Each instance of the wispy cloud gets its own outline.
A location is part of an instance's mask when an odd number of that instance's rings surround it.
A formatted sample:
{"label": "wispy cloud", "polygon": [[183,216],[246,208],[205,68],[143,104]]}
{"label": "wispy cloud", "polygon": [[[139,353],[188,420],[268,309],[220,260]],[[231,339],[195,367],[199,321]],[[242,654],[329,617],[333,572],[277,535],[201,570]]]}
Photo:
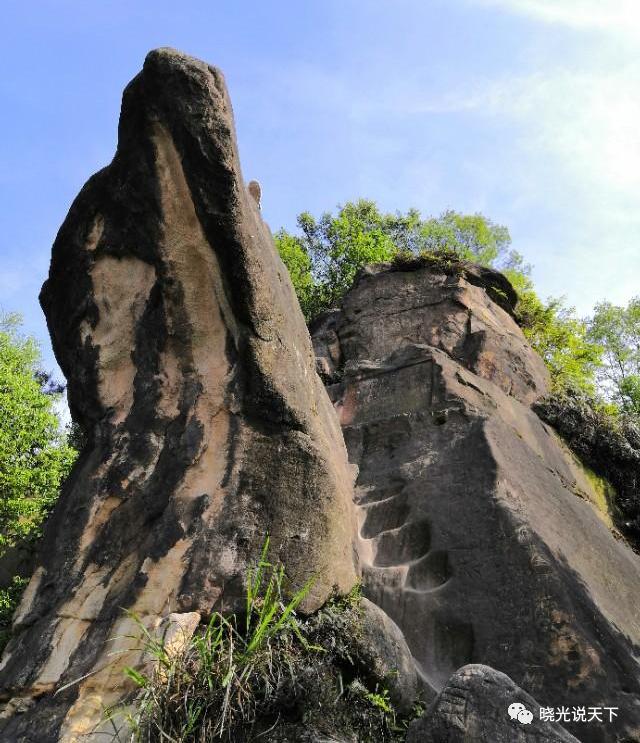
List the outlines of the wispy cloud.
{"label": "wispy cloud", "polygon": [[387,115],[416,116],[435,114],[470,114],[481,117],[493,117],[510,120],[530,151],[543,150],[557,159],[557,163],[567,174],[579,179],[584,186],[640,194],[640,99],[636,93],[640,88],[640,62],[632,61],[625,64],[604,66],[590,70],[556,66],[531,74],[481,80],[477,79],[442,95],[420,96],[420,89],[399,86],[388,100],[375,101],[351,99],[351,108],[364,118],[379,115],[382,109]]}
{"label": "wispy cloud", "polygon": [[640,7],[637,0],[472,0],[478,4],[498,7],[524,14],[548,23],[557,23],[580,29],[597,29],[605,31],[614,31],[621,34],[640,36]]}
{"label": "wispy cloud", "polygon": [[596,72],[559,69],[489,84],[481,96],[477,93],[472,96],[476,110],[512,117],[525,129],[530,147],[546,149],[556,155],[563,168],[601,190],[605,187],[621,192],[640,192],[640,101],[635,93],[640,86],[640,64],[632,64]]}
{"label": "wispy cloud", "polygon": [[[345,76],[342,69],[300,65],[279,76],[290,81],[279,93],[288,100],[273,100],[275,127],[301,104],[322,132],[335,131],[335,142],[349,142],[348,163],[363,192],[401,207],[408,202],[431,212],[445,206],[468,210],[479,209],[511,226],[515,244],[536,267],[542,294],[566,295],[585,314],[604,295],[620,303],[636,293],[640,263],[640,64],[635,41],[640,42],[640,0],[452,0],[452,4],[483,9],[469,16],[490,25],[497,11],[519,21],[500,25],[500,33],[519,33],[518,44],[508,47],[523,52],[505,64],[444,64],[436,70],[421,61],[391,79],[363,74]],[[545,24],[556,25],[552,34]]]}
{"label": "wispy cloud", "polygon": [[[483,78],[470,76],[445,94],[426,97],[403,94],[405,114],[460,114],[467,122],[484,121],[488,132],[498,123],[495,132],[509,130],[504,146],[510,148],[506,159],[496,163],[506,198],[500,202],[508,212],[511,204],[515,224],[522,218],[526,224],[518,245],[539,268],[544,292],[564,295],[570,286],[569,301],[586,313],[594,301],[605,296],[620,303],[637,293],[637,273],[640,268],[640,103],[640,60],[632,41],[640,41],[640,2],[589,0],[471,0],[473,4],[520,13],[535,21],[560,25],[573,35],[584,33],[584,40],[574,44],[564,59],[553,53],[546,60],[541,46],[531,47],[529,71],[505,72]],[[536,212],[552,222],[533,227]]]}

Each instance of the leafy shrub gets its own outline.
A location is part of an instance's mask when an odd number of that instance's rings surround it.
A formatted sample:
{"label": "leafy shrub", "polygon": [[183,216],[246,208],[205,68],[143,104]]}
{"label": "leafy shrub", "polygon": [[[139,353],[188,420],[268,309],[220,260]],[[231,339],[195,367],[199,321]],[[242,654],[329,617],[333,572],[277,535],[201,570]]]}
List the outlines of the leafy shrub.
{"label": "leafy shrub", "polygon": [[[29,551],[41,533],[44,521],[59,494],[61,483],[66,477],[76,456],[75,450],[68,444],[55,411],[55,404],[62,388],[39,370],[40,358],[36,342],[19,334],[20,318],[15,315],[0,317],[0,561],[12,550]],[[0,652],[8,637],[11,616],[26,582],[18,575],[0,585]]]}
{"label": "leafy shrub", "polygon": [[516,318],[524,333],[534,349],[544,360],[550,373],[554,390],[578,389],[588,394],[594,394],[596,387],[596,370],[601,366],[602,348],[589,337],[587,322],[576,317],[574,310],[565,306],[562,299],[550,298],[544,303],[538,296],[529,277],[506,269],[505,273],[518,293],[518,302],[516,308]]}
{"label": "leafy shrub", "polygon": [[509,250],[510,238],[508,230],[480,214],[464,215],[449,209],[436,218],[423,219],[417,210],[411,209],[405,214],[383,214],[371,200],[362,199],[339,207],[336,215],[325,212],[318,220],[306,211],[298,216],[299,235],[293,235],[281,229],[274,238],[280,255],[288,269],[305,317],[309,321],[326,309],[335,306],[351,286],[359,270],[367,264],[394,261],[409,261],[420,256],[442,262],[462,259],[488,266],[505,261],[510,264],[518,260],[518,255]]}
{"label": "leafy shrub", "polygon": [[372,677],[358,651],[359,592],[333,600],[318,613],[303,619],[295,611],[309,589],[309,583],[287,601],[283,598],[284,570],[267,562],[267,540],[257,567],[249,574],[245,615],[226,617],[217,612],[194,635],[182,650],[175,653],[163,638],[156,639],[140,624],[143,644],[156,669],[149,673],[127,668],[127,673],[138,688],[134,712],[126,713],[128,703],[111,711],[112,720],[125,711],[130,731],[126,740],[144,743],[174,740],[189,743],[219,740],[239,742],[258,739],[266,741],[298,740],[300,731],[312,729],[353,734],[361,741],[402,741],[403,720],[397,719],[382,679]]}
{"label": "leafy shrub", "polygon": [[17,606],[24,590],[29,580],[19,576],[14,576],[10,584],[4,588],[0,588],[0,654],[9,641],[11,633],[11,620]]}

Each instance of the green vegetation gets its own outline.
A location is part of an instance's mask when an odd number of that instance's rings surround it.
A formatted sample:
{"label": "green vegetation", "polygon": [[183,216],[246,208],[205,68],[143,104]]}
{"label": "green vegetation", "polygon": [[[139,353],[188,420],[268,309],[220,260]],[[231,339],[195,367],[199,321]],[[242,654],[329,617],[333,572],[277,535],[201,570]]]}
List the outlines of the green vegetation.
{"label": "green vegetation", "polygon": [[587,325],[558,299],[541,300],[535,292],[530,276],[531,269],[511,246],[509,230],[479,214],[466,215],[450,210],[435,218],[423,219],[417,210],[410,210],[405,214],[383,214],[372,201],[360,200],[339,207],[336,215],[326,212],[317,220],[306,211],[298,216],[299,235],[293,235],[281,229],[276,235],[276,244],[284,263],[288,268],[305,317],[309,322],[324,310],[337,304],[353,282],[358,271],[368,263],[392,261],[399,266],[411,266],[418,259],[432,263],[447,272],[462,272],[464,260],[499,269],[509,278],[519,297],[516,316],[533,347],[547,363],[556,389],[574,388],[593,393],[602,351],[598,342],[589,335]]}
{"label": "green vegetation", "polygon": [[382,214],[373,201],[359,200],[339,207],[337,214],[325,213],[317,220],[307,212],[300,214],[297,221],[301,233],[295,236],[281,229],[275,237],[277,247],[288,270],[306,318],[310,320],[324,310],[336,304],[352,284],[358,271],[366,264],[390,261],[401,256],[438,255],[453,253],[460,259],[474,261],[486,266],[517,261],[519,257],[509,250],[510,238],[507,228],[495,224],[481,215],[463,215],[451,210],[445,212],[438,218],[423,219],[417,210],[410,210],[405,214]]}
{"label": "green vegetation", "polygon": [[[70,469],[76,454],[67,442],[54,409],[55,402],[60,392],[58,387],[39,371],[40,356],[35,341],[20,335],[20,318],[11,314],[0,319],[0,560],[10,549],[28,547],[40,536],[43,523],[58,495],[60,486]],[[10,618],[25,582],[16,576],[9,586],[0,586],[0,648],[6,640]]]}
{"label": "green vegetation", "polygon": [[162,637],[156,639],[140,624],[141,639],[154,670],[147,672],[129,668],[126,672],[137,688],[132,699],[109,712],[115,728],[123,713],[128,724],[127,740],[147,743],[173,740],[190,743],[218,740],[241,742],[259,738],[270,741],[296,739],[296,732],[311,730],[355,735],[359,741],[399,741],[408,721],[396,715],[383,679],[372,678],[371,663],[359,645],[360,595],[357,588],[349,596],[332,600],[318,614],[302,619],[295,612],[311,587],[309,583],[288,600],[284,598],[285,569],[267,562],[268,539],[256,568],[247,577],[246,612],[241,616],[225,616],[216,612],[179,651]]}
{"label": "green vegetation", "polygon": [[591,486],[595,498],[592,502],[596,507],[599,512],[602,519],[609,528],[613,528],[620,522],[620,515],[616,506],[617,493],[610,482],[605,478],[599,475],[584,463],[577,460],[580,467]]}
{"label": "green vegetation", "polygon": [[534,409],[541,418],[555,428],[584,463],[600,478],[611,484],[615,492],[611,492],[601,480],[599,484],[592,480],[596,494],[600,491],[602,502],[616,527],[628,537],[633,548],[640,553],[640,499],[637,484],[640,480],[640,428],[636,417],[620,412],[616,406],[577,390],[560,390],[536,403]]}
{"label": "green vegetation", "polygon": [[13,576],[11,582],[5,587],[0,589],[0,653],[1,653],[11,637],[11,624],[13,615],[21,598],[22,594],[28,583],[28,579],[18,576]]}
{"label": "green vegetation", "polygon": [[549,369],[554,391],[574,389],[590,394],[595,393],[596,371],[600,364],[602,348],[589,337],[587,321],[577,318],[574,310],[565,306],[562,299],[550,298],[544,303],[536,293],[529,275],[517,268],[509,267],[504,272],[518,293],[518,303],[516,307],[516,317],[530,343],[543,359]]}
{"label": "green vegetation", "polygon": [[58,495],[61,482],[67,475],[76,453],[67,443],[54,408],[57,393],[44,392],[41,385],[42,375],[38,370],[40,358],[36,344],[32,339],[22,337],[19,332],[19,319],[11,315],[0,322],[0,439],[0,556],[9,548],[25,540],[39,537],[44,519]]}
{"label": "green vegetation", "polygon": [[618,406],[626,414],[636,417],[640,416],[640,297],[635,297],[625,307],[603,302],[596,305],[594,315],[589,324],[589,338],[603,348],[603,362],[597,372],[599,385],[606,398]]}

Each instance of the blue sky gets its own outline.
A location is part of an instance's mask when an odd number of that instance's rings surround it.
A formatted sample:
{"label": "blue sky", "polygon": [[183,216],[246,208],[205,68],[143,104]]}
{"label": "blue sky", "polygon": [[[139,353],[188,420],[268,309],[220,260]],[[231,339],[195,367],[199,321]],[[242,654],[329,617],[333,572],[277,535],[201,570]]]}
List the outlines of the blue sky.
{"label": "blue sky", "polygon": [[389,211],[418,207],[426,216],[451,207],[464,212],[479,211],[510,228],[514,245],[534,267],[534,278],[542,295],[563,295],[584,315],[602,298],[621,303],[640,292],[640,7],[636,0],[313,0],[258,2],[184,0],[181,4],[166,1],[4,0],[0,65],[0,308],[23,313],[26,329],[41,341],[46,368],[55,368],[37,295],[47,272],[51,243],[75,195],[89,175],[109,162],[114,152],[121,90],[139,69],[148,49],[171,45],[223,68],[231,92],[245,177],[262,181],[264,214],[273,229],[294,226],[299,211],[322,212],[352,198],[371,197]]}

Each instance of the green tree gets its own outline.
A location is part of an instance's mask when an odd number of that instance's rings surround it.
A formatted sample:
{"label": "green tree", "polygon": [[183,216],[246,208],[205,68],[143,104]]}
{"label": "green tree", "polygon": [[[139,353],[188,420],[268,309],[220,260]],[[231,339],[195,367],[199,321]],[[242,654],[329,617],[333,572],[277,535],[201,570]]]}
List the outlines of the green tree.
{"label": "green tree", "polygon": [[20,320],[16,315],[0,318],[0,558],[10,547],[39,536],[44,519],[58,495],[61,483],[68,473],[76,454],[68,444],[55,411],[55,404],[60,392],[43,390],[42,381],[50,382],[48,377],[39,372],[40,355],[33,339],[23,337],[19,331]]}
{"label": "green tree", "polygon": [[274,235],[276,245],[281,258],[287,268],[295,291],[305,318],[309,319],[314,314],[313,305],[315,298],[315,284],[312,272],[312,262],[301,238],[290,234],[282,229]]}
{"label": "green tree", "polygon": [[528,278],[516,278],[508,276],[514,285],[519,297],[516,309],[517,317],[525,335],[534,349],[544,360],[550,372],[553,388],[558,391],[568,389],[579,390],[593,396],[595,390],[595,375],[601,360],[601,347],[589,339],[587,323],[576,316],[573,308],[566,307],[562,299],[550,298],[544,303],[538,296]]}
{"label": "green tree", "polygon": [[472,261],[485,266],[495,266],[500,259],[513,262],[514,256],[509,252],[511,239],[508,228],[496,224],[481,214],[465,215],[448,209],[437,218],[432,218],[418,224],[417,229],[420,248],[429,252],[452,251],[458,254],[462,259]]}
{"label": "green tree", "polygon": [[594,315],[590,322],[588,334],[590,339],[601,346],[603,350],[603,363],[598,372],[598,379],[602,390],[606,397],[619,405],[624,412],[636,416],[640,416],[640,297],[635,297],[625,306],[617,306],[607,302],[598,303],[594,310]]}
{"label": "green tree", "polygon": [[318,220],[307,212],[300,214],[298,220],[299,234],[294,236],[282,229],[274,236],[279,252],[290,273],[305,316],[309,320],[323,310],[336,304],[350,287],[358,271],[366,264],[389,261],[399,254],[421,254],[454,253],[461,258],[487,265],[515,265],[520,257],[509,249],[511,240],[507,228],[496,224],[480,214],[464,215],[449,209],[436,218],[423,219],[418,210],[411,209],[406,213],[387,214],[381,212],[373,201],[362,199],[339,207],[335,215],[327,211]]}
{"label": "green tree", "polygon": [[317,311],[335,305],[350,287],[359,269],[367,264],[391,260],[398,250],[393,240],[387,216],[381,214],[373,202],[362,200],[355,203],[350,202],[340,208],[336,217],[326,212],[318,221],[307,212],[300,214],[297,222],[302,232],[302,244],[312,263],[312,272],[315,284],[313,310]]}

